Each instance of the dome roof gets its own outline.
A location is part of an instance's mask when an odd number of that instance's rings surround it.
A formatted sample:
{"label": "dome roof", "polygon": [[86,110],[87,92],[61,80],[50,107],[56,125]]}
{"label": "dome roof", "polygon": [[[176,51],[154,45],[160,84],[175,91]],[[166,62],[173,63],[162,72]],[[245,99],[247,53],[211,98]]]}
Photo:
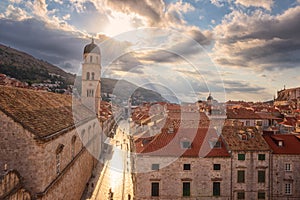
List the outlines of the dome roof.
{"label": "dome roof", "polygon": [[213,99],[213,97],[211,96],[211,92],[207,98],[207,101],[212,101]]}
{"label": "dome roof", "polygon": [[93,38],[91,43],[86,45],[84,48],[84,54],[89,53],[93,53],[100,54],[100,48],[94,43],[94,39]]}

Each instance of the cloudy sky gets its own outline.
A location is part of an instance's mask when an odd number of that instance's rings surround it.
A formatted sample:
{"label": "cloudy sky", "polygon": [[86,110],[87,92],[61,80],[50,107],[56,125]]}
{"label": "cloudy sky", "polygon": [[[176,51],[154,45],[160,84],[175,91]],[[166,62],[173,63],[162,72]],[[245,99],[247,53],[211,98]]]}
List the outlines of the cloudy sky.
{"label": "cloudy sky", "polygon": [[300,63],[300,0],[188,0],[184,1],[164,0],[30,0],[26,1],[16,0],[0,0],[0,43],[4,44],[31,54],[37,58],[45,60],[62,68],[67,71],[80,74],[83,47],[93,37],[101,48],[102,60],[102,76],[128,80],[139,85],[159,91],[164,96],[182,101],[194,101],[198,99],[205,99],[210,91],[214,97],[222,101],[231,99],[238,100],[262,101],[272,99],[276,92],[284,87],[299,87],[300,77],[299,73]]}

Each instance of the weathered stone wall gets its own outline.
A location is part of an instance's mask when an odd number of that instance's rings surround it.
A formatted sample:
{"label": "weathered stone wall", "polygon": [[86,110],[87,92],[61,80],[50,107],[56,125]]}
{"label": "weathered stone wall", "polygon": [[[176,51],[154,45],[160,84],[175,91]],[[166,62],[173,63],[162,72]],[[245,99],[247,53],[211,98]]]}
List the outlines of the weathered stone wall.
{"label": "weathered stone wall", "polygon": [[[136,173],[135,186],[136,184],[135,193],[135,199],[153,199],[151,196],[151,182],[159,182],[160,192],[159,199],[182,199],[182,182],[187,181],[191,184],[191,197],[184,197],[184,199],[226,199],[230,198],[230,158],[201,158],[181,157],[176,160],[170,157],[146,157],[142,158],[139,158],[136,164],[140,171],[140,173]],[[221,186],[221,196],[217,197],[213,196],[213,181],[220,182]],[[163,166],[167,163],[171,163],[158,171],[149,172],[153,163],[161,164],[159,166]],[[213,164],[221,164],[221,170],[219,171],[213,170]],[[183,164],[191,164],[191,170],[183,170]],[[141,168],[144,167],[146,173],[142,173]]]}
{"label": "weathered stone wall", "polygon": [[[93,166],[92,157],[91,155],[81,154],[79,159],[78,159],[68,169],[77,173],[66,173],[59,178],[60,174],[57,174],[57,169],[56,167],[57,161],[56,157],[57,149],[60,145],[64,145],[61,154],[60,171],[62,172],[72,161],[74,159],[72,155],[72,140],[76,136],[74,152],[75,157],[82,150],[83,145],[97,157],[99,157],[101,146],[101,136],[97,119],[96,119],[78,127],[79,133],[74,129],[46,143],[35,140],[33,135],[17,123],[14,122],[11,118],[7,117],[4,113],[0,112],[0,121],[1,125],[0,134],[2,138],[0,141],[0,166],[2,169],[6,163],[9,168],[13,168],[20,172],[24,178],[24,187],[33,193],[33,194],[45,192],[46,188],[54,181],[58,179],[63,179],[56,182],[57,183],[62,182],[66,183],[65,178],[69,181],[73,179],[73,184],[77,184],[77,186],[68,187],[61,184],[61,188],[56,187],[58,191],[63,191],[63,193],[73,193],[73,187],[82,192],[89,177],[90,177]],[[50,189],[53,193],[57,194],[56,189]],[[53,197],[53,199],[58,199]]]}
{"label": "weathered stone wall", "polygon": [[[300,167],[300,155],[289,155],[277,154],[273,154],[272,157],[272,181],[271,186],[272,190],[272,198],[275,199],[281,200],[286,199],[300,199],[300,175],[299,171]],[[285,192],[285,184],[288,183],[292,183],[292,194],[290,195],[286,195]],[[285,171],[285,164],[287,163],[291,164],[291,171]]]}
{"label": "weathered stone wall", "polygon": [[[234,151],[232,154],[233,158],[232,165],[232,180],[233,186],[232,190],[234,199],[237,199],[237,193],[243,191],[245,192],[245,199],[257,199],[258,195],[258,191],[265,192],[266,199],[269,199],[270,177],[269,175],[270,171],[270,160],[270,155],[268,151],[246,151],[248,152],[240,151]],[[237,183],[238,170],[245,170],[245,183]],[[265,183],[258,183],[258,170],[265,170]],[[265,154],[265,161],[258,160],[258,154]],[[245,160],[238,160],[238,154],[245,154]]]}
{"label": "weathered stone wall", "polygon": [[0,170],[0,199],[13,200],[21,200],[19,199],[26,200],[30,200],[31,198],[31,196],[29,192],[23,188],[21,177],[17,171],[15,170],[11,170],[7,171],[8,170],[4,171],[2,175]]}
{"label": "weathered stone wall", "polygon": [[83,193],[86,186],[86,184],[91,176],[94,162],[96,162],[91,155],[87,150],[83,150],[83,151],[71,167],[64,173],[62,178],[58,179],[58,180],[43,196],[39,197],[39,199],[46,200],[51,200],[55,199],[62,200],[66,199],[71,200],[76,200],[80,199]]}

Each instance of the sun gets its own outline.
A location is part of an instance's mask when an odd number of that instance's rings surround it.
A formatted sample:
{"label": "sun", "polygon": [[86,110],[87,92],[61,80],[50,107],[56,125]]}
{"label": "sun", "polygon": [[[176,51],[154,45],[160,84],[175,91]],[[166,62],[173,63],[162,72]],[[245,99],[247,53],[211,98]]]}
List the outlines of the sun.
{"label": "sun", "polygon": [[128,31],[130,31],[134,29],[131,22],[132,21],[131,16],[121,13],[115,12],[109,17],[109,24],[105,27],[104,32],[107,35],[112,37]]}

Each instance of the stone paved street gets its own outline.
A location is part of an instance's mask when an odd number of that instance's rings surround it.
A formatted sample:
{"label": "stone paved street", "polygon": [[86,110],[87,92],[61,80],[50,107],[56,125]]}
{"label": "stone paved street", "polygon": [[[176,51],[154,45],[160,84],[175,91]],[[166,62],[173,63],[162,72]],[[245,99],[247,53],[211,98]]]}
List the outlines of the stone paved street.
{"label": "stone paved street", "polygon": [[117,130],[115,136],[111,141],[112,148],[111,155],[105,155],[106,158],[110,157],[110,159],[105,162],[102,172],[100,170],[94,173],[101,173],[97,183],[94,183],[94,190],[89,192],[92,193],[88,199],[95,200],[100,200],[113,199],[117,200],[126,199],[132,199],[133,195],[133,191],[131,174],[130,151],[130,143],[128,135],[127,136],[128,130],[126,127],[126,121],[121,121]]}

